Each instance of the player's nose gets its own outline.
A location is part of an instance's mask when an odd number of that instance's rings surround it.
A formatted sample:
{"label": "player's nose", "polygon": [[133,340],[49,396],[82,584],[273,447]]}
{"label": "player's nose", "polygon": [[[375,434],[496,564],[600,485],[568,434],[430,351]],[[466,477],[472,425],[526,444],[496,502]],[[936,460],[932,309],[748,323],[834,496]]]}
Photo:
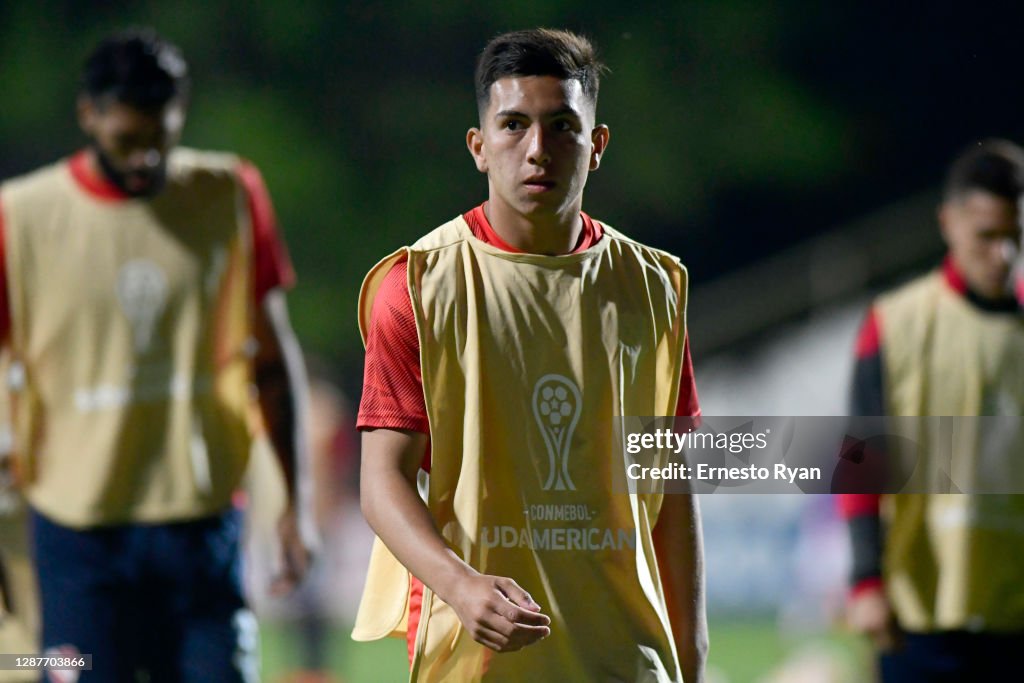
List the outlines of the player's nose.
{"label": "player's nose", "polygon": [[1020,246],[1017,240],[1011,238],[1007,238],[1000,241],[998,245],[998,253],[1000,261],[1007,265],[1011,265],[1015,263],[1019,256],[1020,252]]}
{"label": "player's nose", "polygon": [[151,170],[156,168],[161,164],[163,154],[155,148],[140,148],[133,151],[129,157],[129,163],[133,168],[143,170]]}
{"label": "player's nose", "polygon": [[528,132],[528,139],[527,158],[530,164],[541,166],[547,166],[551,160],[551,156],[547,148],[547,144],[548,140],[542,125],[538,123],[534,123],[530,128]]}

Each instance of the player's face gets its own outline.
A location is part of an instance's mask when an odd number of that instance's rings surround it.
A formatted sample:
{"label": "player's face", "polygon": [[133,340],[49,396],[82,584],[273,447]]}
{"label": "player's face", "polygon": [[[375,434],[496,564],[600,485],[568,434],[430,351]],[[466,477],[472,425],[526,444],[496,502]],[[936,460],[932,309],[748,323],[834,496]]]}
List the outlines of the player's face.
{"label": "player's face", "polygon": [[528,218],[570,217],[579,213],[588,172],[597,168],[609,138],[608,126],[595,126],[593,104],[583,95],[580,82],[574,79],[562,80],[552,76],[504,77],[491,85],[489,103],[479,129],[470,129],[466,141],[479,170],[487,174],[489,182],[489,202],[499,203]]}
{"label": "player's face", "polygon": [[84,97],[79,103],[79,119],[82,129],[90,137],[100,168],[109,181],[131,196],[153,196],[161,190],[165,180],[167,155],[180,139],[185,119],[184,103],[174,99],[163,108],[155,111],[145,111],[117,101],[97,101]]}
{"label": "player's face", "polygon": [[1002,298],[1012,293],[1012,273],[1020,251],[1021,235],[1020,210],[1014,202],[987,192],[976,190],[944,204],[939,212],[942,231],[953,259],[972,291],[989,298]]}

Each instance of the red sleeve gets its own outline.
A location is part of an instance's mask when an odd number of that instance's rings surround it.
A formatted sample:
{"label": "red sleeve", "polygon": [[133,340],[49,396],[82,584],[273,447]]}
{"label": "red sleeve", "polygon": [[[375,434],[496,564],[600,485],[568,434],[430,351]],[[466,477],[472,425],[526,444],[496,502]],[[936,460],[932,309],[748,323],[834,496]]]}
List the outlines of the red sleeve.
{"label": "red sleeve", "polygon": [[5,244],[4,235],[2,205],[0,205],[0,339],[5,340],[9,339],[11,321],[7,281]]}
{"label": "red sleeve", "polygon": [[700,417],[701,413],[690,354],[688,332],[684,344],[684,355],[676,413],[676,417]]}
{"label": "red sleeve", "polygon": [[385,277],[372,304],[365,359],[363,388],[357,423],[358,429],[377,428],[406,429],[429,434],[429,428],[421,375],[417,330],[406,280],[407,266],[403,260],[396,263]]}
{"label": "red sleeve", "polygon": [[842,518],[846,520],[859,516],[867,515],[880,516],[880,494],[866,493],[844,493],[837,495],[837,504],[838,510]]}
{"label": "red sleeve", "polygon": [[858,333],[855,348],[855,355],[857,359],[863,359],[872,356],[877,356],[880,352],[881,334],[877,310],[873,305],[868,311]]}
{"label": "red sleeve", "polygon": [[287,250],[279,234],[276,217],[270,197],[260,172],[254,165],[247,161],[242,161],[238,168],[238,176],[247,193],[252,226],[253,248],[253,291],[255,301],[261,302],[267,293],[276,287],[289,288],[295,284],[295,273]]}

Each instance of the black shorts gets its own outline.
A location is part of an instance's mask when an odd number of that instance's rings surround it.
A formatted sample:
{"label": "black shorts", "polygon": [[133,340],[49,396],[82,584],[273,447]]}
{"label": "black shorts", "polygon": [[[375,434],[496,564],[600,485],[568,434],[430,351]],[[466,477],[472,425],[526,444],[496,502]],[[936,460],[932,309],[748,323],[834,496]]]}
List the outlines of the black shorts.
{"label": "black shorts", "polygon": [[964,683],[1012,680],[1017,676],[1012,672],[1019,668],[1020,657],[1024,649],[1024,633],[1001,634],[982,632],[950,631],[924,634],[916,633],[905,633],[903,647],[880,657],[881,679],[885,683]]}

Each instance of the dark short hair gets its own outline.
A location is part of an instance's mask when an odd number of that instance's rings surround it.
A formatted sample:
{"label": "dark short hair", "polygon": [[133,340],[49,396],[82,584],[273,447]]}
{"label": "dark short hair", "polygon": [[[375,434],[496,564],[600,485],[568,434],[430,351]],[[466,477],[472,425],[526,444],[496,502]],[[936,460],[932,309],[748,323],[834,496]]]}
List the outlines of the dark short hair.
{"label": "dark short hair", "polygon": [[575,79],[580,82],[584,96],[596,107],[599,87],[600,75],[608,69],[597,59],[595,48],[588,39],[568,31],[540,28],[506,33],[493,38],[486,46],[478,58],[475,75],[476,99],[481,116],[488,106],[491,86],[495,81],[508,77],[537,76],[554,76],[563,80]]}
{"label": "dark short hair", "polygon": [[134,28],[115,33],[100,42],[85,62],[82,78],[82,91],[94,100],[110,99],[146,110],[160,109],[173,99],[187,97],[190,85],[187,63],[177,47],[158,36],[151,28]]}
{"label": "dark short hair", "polygon": [[1005,139],[991,139],[975,143],[954,160],[948,173],[944,190],[944,199],[949,200],[956,200],[973,191],[983,191],[1014,202],[1018,201],[1024,193],[1024,149]]}

